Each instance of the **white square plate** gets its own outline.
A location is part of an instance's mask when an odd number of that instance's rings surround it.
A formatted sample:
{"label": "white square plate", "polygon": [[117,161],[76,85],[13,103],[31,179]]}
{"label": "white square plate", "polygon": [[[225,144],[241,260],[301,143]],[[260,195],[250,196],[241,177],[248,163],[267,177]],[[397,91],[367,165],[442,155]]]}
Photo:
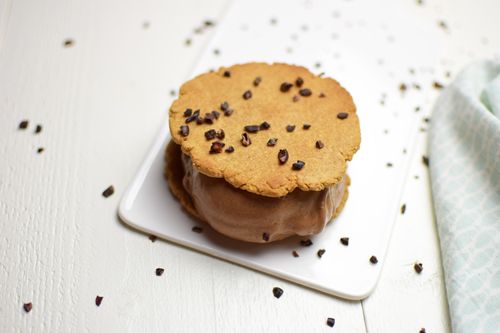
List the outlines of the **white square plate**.
{"label": "white square plate", "polygon": [[[381,161],[371,160],[377,155],[360,154],[352,165],[350,174],[353,182],[350,188],[350,197],[342,214],[319,235],[311,238],[314,244],[309,247],[299,246],[300,238],[294,237],[290,239],[270,244],[251,244],[233,240],[219,234],[206,225],[202,234],[192,232],[192,227],[200,224],[183,211],[178,201],[173,198],[163,177],[165,148],[170,136],[165,125],[136,177],[126,192],[119,207],[119,215],[125,223],[142,231],[208,254],[286,279],[328,293],[350,299],[361,299],[367,296],[375,286],[383,261],[397,204],[397,200],[391,191],[395,186],[383,186],[383,181],[373,177],[372,172],[366,172],[355,166],[381,164]],[[343,246],[338,240],[342,237],[350,237],[349,247]],[[370,255],[376,255],[380,261],[376,266],[369,262]],[[325,249],[326,252],[320,260],[316,253],[320,249]],[[292,250],[297,250],[301,256],[297,258],[292,256]],[[390,178],[388,170],[381,168],[380,172]],[[382,193],[376,189],[382,187]]]}
{"label": "white square plate", "polygon": [[[341,10],[324,2],[319,6],[280,1],[260,3],[240,1],[232,6],[194,72],[199,73],[218,66],[248,61],[271,61],[276,60],[312,66],[316,61],[321,61],[321,71],[338,79],[351,93],[356,103],[361,124],[362,141],[361,148],[349,165],[348,172],[352,180],[349,198],[342,214],[319,235],[312,237],[313,246],[301,247],[298,238],[267,244],[251,244],[233,240],[219,234],[206,225],[202,234],[191,232],[192,227],[200,224],[188,216],[171,194],[163,177],[165,147],[170,137],[166,125],[161,131],[139,172],[126,192],[119,208],[119,213],[124,222],[135,228],[204,253],[344,298],[357,300],[367,297],[374,288],[380,274],[395,218],[399,211],[400,199],[408,162],[418,125],[413,110],[400,112],[404,104],[392,73],[407,72],[406,63],[397,60],[412,58],[420,67],[435,63],[434,53],[427,48],[416,49],[410,40],[407,47],[391,48],[384,34],[366,34],[367,30],[384,29],[390,15],[375,5],[363,4],[363,12],[379,11],[379,15],[369,15],[359,19],[358,26],[334,23]],[[401,29],[401,36],[426,33],[407,17]],[[357,15],[361,10],[354,4],[347,4],[342,10],[343,15]],[[381,94],[391,101],[392,108],[380,106]],[[390,59],[393,69],[389,70],[375,59]],[[338,240],[342,237],[350,237],[349,246],[343,246]],[[268,24],[274,13],[282,13],[272,25]],[[368,261],[373,254],[380,261],[375,265]],[[327,250],[321,259],[316,255],[319,249]],[[300,257],[292,257],[292,250],[298,250]],[[416,103],[409,94],[404,101]],[[339,41],[339,36],[351,36]],[[332,30],[336,35],[332,43]]]}

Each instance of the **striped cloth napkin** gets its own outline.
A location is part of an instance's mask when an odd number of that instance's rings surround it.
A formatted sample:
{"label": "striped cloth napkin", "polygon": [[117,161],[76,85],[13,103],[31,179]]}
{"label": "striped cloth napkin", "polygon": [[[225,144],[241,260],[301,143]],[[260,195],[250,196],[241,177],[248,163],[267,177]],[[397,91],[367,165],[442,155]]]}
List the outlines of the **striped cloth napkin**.
{"label": "striped cloth napkin", "polygon": [[433,197],[440,242],[450,315],[454,332],[500,332],[500,62],[484,61],[469,66],[460,73],[454,82],[443,91],[434,108],[429,138],[430,171]]}

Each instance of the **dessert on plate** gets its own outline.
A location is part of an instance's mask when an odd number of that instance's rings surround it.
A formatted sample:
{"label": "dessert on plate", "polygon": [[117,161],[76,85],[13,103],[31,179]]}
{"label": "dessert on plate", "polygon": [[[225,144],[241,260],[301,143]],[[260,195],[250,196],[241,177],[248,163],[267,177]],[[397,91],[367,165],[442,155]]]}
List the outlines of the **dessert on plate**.
{"label": "dessert on plate", "polygon": [[246,63],[200,75],[182,85],[178,99],[172,105],[169,112],[169,124],[172,138],[167,148],[165,174],[171,191],[188,213],[207,223],[221,234],[243,241],[261,243],[276,241],[294,235],[306,236],[320,233],[327,223],[341,211],[347,201],[350,179],[346,173],[347,165],[360,146],[360,128],[355,106],[349,93],[335,80],[314,75],[305,68],[286,64]]}

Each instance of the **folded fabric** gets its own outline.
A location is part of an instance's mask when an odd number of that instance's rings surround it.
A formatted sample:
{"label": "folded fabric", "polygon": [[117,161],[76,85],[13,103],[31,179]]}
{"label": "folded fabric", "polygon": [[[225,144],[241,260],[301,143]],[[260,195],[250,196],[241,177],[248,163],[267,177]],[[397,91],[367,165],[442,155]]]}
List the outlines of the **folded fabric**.
{"label": "folded fabric", "polygon": [[441,248],[446,287],[453,332],[500,332],[500,62],[484,61],[469,66],[459,74],[455,81],[445,89],[434,107],[429,138],[430,170],[433,198]]}

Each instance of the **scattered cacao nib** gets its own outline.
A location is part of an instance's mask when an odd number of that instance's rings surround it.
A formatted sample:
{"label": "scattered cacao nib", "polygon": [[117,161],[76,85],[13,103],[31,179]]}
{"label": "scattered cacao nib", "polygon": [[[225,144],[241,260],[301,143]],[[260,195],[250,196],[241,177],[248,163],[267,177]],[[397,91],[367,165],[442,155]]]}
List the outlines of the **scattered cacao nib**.
{"label": "scattered cacao nib", "polygon": [[228,109],[224,111],[224,115],[226,116],[230,116],[233,112],[233,109]]}
{"label": "scattered cacao nib", "polygon": [[103,298],[103,296],[98,296],[100,295],[96,296],[95,301],[96,306],[100,306],[102,302]]}
{"label": "scattered cacao nib", "polygon": [[248,91],[245,91],[243,95],[243,99],[247,100],[251,98],[252,96],[252,92],[250,90],[246,90]]}
{"label": "scattered cacao nib", "polygon": [[348,118],[348,113],[344,112],[341,112],[337,114],[337,118],[341,120],[343,120],[347,118]]}
{"label": "scattered cacao nib", "polygon": [[304,81],[301,77],[298,77],[295,82],[295,85],[300,88],[303,85]]}
{"label": "scattered cacao nib", "polygon": [[335,319],[333,318],[327,318],[327,321],[326,322],[327,326],[332,327],[334,327],[335,323]]}
{"label": "scattered cacao nib", "polygon": [[148,237],[151,242],[155,242],[157,240],[157,236],[153,235],[149,235],[149,237]]}
{"label": "scattered cacao nib", "polygon": [[293,132],[296,126],[294,125],[287,125],[286,128],[287,132]]}
{"label": "scattered cacao nib", "polygon": [[273,293],[274,297],[278,298],[278,299],[283,295],[283,291],[282,289],[278,287],[274,287],[273,289]]}
{"label": "scattered cacao nib", "polygon": [[248,125],[244,127],[244,130],[249,133],[257,133],[259,131],[260,127],[259,125]]}
{"label": "scattered cacao nib", "polygon": [[197,233],[201,233],[203,232],[203,228],[198,226],[193,226],[192,229],[193,232]]}
{"label": "scattered cacao nib", "polygon": [[280,164],[284,164],[287,162],[289,155],[288,157],[288,153],[286,149],[280,149],[278,153],[278,159]]}
{"label": "scattered cacao nib", "polygon": [[155,272],[156,274],[156,276],[160,276],[164,273],[164,269],[162,268],[156,268]]}
{"label": "scattered cacao nib", "polygon": [[199,125],[203,124],[204,122],[204,118],[200,117],[196,118],[196,124]]}
{"label": "scattered cacao nib", "polygon": [[300,98],[298,95],[294,95],[292,99],[293,102],[297,102],[301,99]]}
{"label": "scattered cacao nib", "polygon": [[327,96],[322,92],[319,94],[319,98],[323,98]]}
{"label": "scattered cacao nib", "polygon": [[275,146],[278,140],[277,138],[270,138],[267,143],[267,146],[271,147]]}
{"label": "scattered cacao nib", "polygon": [[428,167],[430,162],[428,157],[424,155],[423,157],[422,155],[422,161],[424,165]]}
{"label": "scattered cacao nib", "polygon": [[219,112],[215,110],[214,110],[211,112],[214,118],[217,119],[220,117],[220,112]]}
{"label": "scattered cacao nib", "polygon": [[434,81],[433,83],[433,87],[436,89],[441,89],[445,87],[439,82],[435,81]]}
{"label": "scattered cacao nib", "polygon": [[23,130],[27,128],[29,124],[29,121],[28,120],[24,120],[20,122],[18,127],[19,129],[23,129]]}
{"label": "scattered cacao nib", "polygon": [[214,49],[213,51],[214,55],[219,55],[220,54],[220,50],[218,49]]}
{"label": "scattered cacao nib", "polygon": [[341,240],[340,241],[342,245],[347,246],[349,245],[349,237],[343,237],[339,239]]}
{"label": "scattered cacao nib", "polygon": [[171,91],[170,89],[170,96],[174,97],[175,95],[176,97],[176,92],[173,88]]}
{"label": "scattered cacao nib", "polygon": [[192,40],[189,38],[188,37],[185,41],[185,46],[190,46],[192,44]]}
{"label": "scattered cacao nib", "polygon": [[184,112],[184,114],[183,112],[184,117],[190,117],[192,115],[193,111],[191,108],[187,108]]}
{"label": "scattered cacao nib", "polygon": [[180,132],[181,136],[186,137],[189,135],[189,126],[185,125],[181,125],[180,128]]}
{"label": "scattered cacao nib", "polygon": [[318,74],[318,78],[319,76],[320,78],[325,75],[325,72],[322,72]]}
{"label": "scattered cacao nib", "polygon": [[200,110],[195,110],[197,111],[194,111],[191,115],[186,118],[185,123],[191,123],[189,122],[195,121],[199,118]]}
{"label": "scattered cacao nib", "polygon": [[417,83],[413,83],[412,85],[414,89],[415,88],[417,90],[421,90],[421,86]]}
{"label": "scattered cacao nib", "polygon": [[251,144],[251,140],[247,133],[246,132],[242,134],[241,141],[242,145],[246,147],[250,145]]}
{"label": "scattered cacao nib", "polygon": [[425,328],[421,328],[419,332],[420,333],[426,333],[426,329]]}
{"label": "scattered cacao nib", "polygon": [[29,303],[25,303],[23,304],[23,308],[26,313],[29,313],[32,309],[32,304],[30,301]]}
{"label": "scattered cacao nib", "polygon": [[231,72],[227,70],[225,72],[224,70],[223,76],[228,78],[231,77]]}
{"label": "scattered cacao nib", "polygon": [[320,140],[316,141],[316,145],[315,143],[317,149],[322,149],[324,147],[324,143],[321,141]]}
{"label": "scattered cacao nib", "polygon": [[229,153],[233,153],[235,149],[234,148],[233,146],[230,146],[224,150],[226,151],[224,152]]}
{"label": "scattered cacao nib", "polygon": [[294,257],[299,257],[299,253],[295,250],[294,251],[293,249],[292,254]]}
{"label": "scattered cacao nib", "polygon": [[317,251],[317,255],[319,258],[323,258],[322,257],[326,251],[325,249],[321,249]]}
{"label": "scattered cacao nib", "polygon": [[414,265],[414,269],[416,272],[416,273],[420,274],[423,270],[423,264],[421,263],[415,263]]}
{"label": "scattered cacao nib", "polygon": [[294,85],[288,82],[283,82],[280,86],[280,91],[283,92],[288,92],[293,86]]}
{"label": "scattered cacao nib", "polygon": [[112,185],[110,186],[103,191],[102,194],[105,198],[107,198],[113,194],[114,194],[114,186]]}
{"label": "scattered cacao nib", "polygon": [[270,124],[268,122],[264,121],[264,122],[260,124],[260,130],[266,130],[270,128]]}
{"label": "scattered cacao nib", "polygon": [[269,234],[265,232],[264,232],[262,236],[263,240],[267,242],[268,240],[269,242]]}
{"label": "scattered cacao nib", "polygon": [[299,94],[304,97],[306,97],[311,96],[312,92],[311,90],[307,88],[304,88],[299,90]]}
{"label": "scattered cacao nib", "polygon": [[35,132],[33,133],[37,134],[41,132],[42,132],[42,125],[38,124],[35,129]]}
{"label": "scattered cacao nib", "polygon": [[223,111],[225,111],[229,109],[229,105],[227,101],[225,101],[221,104],[220,109]]}
{"label": "scattered cacao nib", "polygon": [[400,211],[402,215],[405,214],[406,208],[406,204],[403,204],[401,207]]}
{"label": "scattered cacao nib", "polygon": [[206,140],[211,140],[215,138],[216,136],[216,131],[213,129],[211,129],[207,131],[204,133],[204,137],[205,135]]}
{"label": "scattered cacao nib", "polygon": [[311,126],[310,124],[303,124],[303,128],[304,130],[308,130]]}
{"label": "scattered cacao nib", "polygon": [[39,147],[37,150],[37,153],[40,154],[44,151],[44,148],[43,147]]}
{"label": "scattered cacao nib", "polygon": [[439,20],[441,21],[438,21],[438,26],[444,30],[447,30],[448,28],[447,24],[443,20]]}
{"label": "scattered cacao nib", "polygon": [[211,146],[209,153],[212,154],[216,154],[221,153],[225,145],[224,143],[219,141],[216,141],[212,143]]}
{"label": "scattered cacao nib", "polygon": [[262,80],[262,78],[260,77],[256,77],[253,82],[253,86],[256,87],[258,87],[260,84]]}
{"label": "scattered cacao nib", "polygon": [[67,39],[63,42],[63,46],[66,47],[70,47],[74,45],[74,41],[71,39]]}
{"label": "scattered cacao nib", "polygon": [[371,256],[369,260],[372,264],[377,264],[378,262],[378,260],[376,256]]}
{"label": "scattered cacao nib", "polygon": [[399,90],[402,92],[405,92],[407,89],[407,87],[405,83],[401,83],[399,86]]}
{"label": "scattered cacao nib", "polygon": [[211,27],[215,25],[215,22],[211,20],[205,20],[204,23],[205,27]]}
{"label": "scattered cacao nib", "polygon": [[386,166],[390,168],[391,167],[393,167],[393,164],[389,162],[385,164],[387,165]]}
{"label": "scattered cacao nib", "polygon": [[223,140],[225,137],[225,133],[223,129],[221,129],[216,132],[216,137],[221,140]]}
{"label": "scattered cacao nib", "polygon": [[313,243],[311,240],[312,239],[302,239],[304,240],[300,240],[300,245],[303,246],[308,247],[314,244]]}
{"label": "scattered cacao nib", "polygon": [[293,162],[292,169],[297,171],[302,169],[305,165],[305,162],[298,160],[294,163]]}

